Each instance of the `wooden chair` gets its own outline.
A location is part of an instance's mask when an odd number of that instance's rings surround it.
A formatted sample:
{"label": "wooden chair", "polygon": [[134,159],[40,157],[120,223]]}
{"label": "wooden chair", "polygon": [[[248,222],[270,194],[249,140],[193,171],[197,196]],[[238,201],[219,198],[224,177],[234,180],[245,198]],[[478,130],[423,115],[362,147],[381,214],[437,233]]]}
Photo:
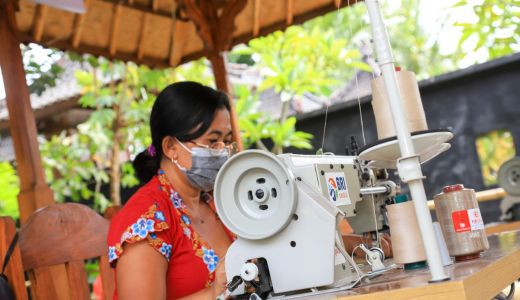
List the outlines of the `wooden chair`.
{"label": "wooden chair", "polygon": [[[113,272],[108,263],[106,239],[110,222],[83,204],[68,203],[64,204],[55,204],[36,211],[21,228],[19,234],[19,244],[21,256],[12,261],[19,261],[13,265],[14,271],[17,278],[24,275],[22,271],[28,272],[31,283],[30,291],[33,300],[48,300],[91,299],[84,260],[99,257],[99,265],[103,288],[104,300],[112,300],[115,285]],[[23,261],[23,270],[15,268]],[[27,299],[27,295],[22,295],[17,299]],[[7,220],[8,228],[14,230]]]}
{"label": "wooden chair", "polygon": [[[19,247],[17,243],[12,254],[8,265],[7,265],[5,273],[12,288],[17,300],[27,300],[28,296],[25,284],[22,261]],[[16,226],[14,220],[9,217],[0,217],[0,263],[2,263],[8,248],[16,232]]]}

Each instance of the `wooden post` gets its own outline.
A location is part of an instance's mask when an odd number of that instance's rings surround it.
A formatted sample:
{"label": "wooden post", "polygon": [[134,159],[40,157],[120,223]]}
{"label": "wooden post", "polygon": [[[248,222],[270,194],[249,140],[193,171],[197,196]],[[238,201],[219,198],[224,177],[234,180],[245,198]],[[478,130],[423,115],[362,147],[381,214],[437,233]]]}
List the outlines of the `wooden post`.
{"label": "wooden post", "polygon": [[[233,92],[227,74],[225,54],[226,53],[219,52],[215,53],[211,53],[208,57],[211,63],[216,85],[218,89],[224,92],[232,99]],[[233,140],[237,142],[238,149],[239,151],[243,150],[243,146],[242,141],[240,137],[240,131],[238,121],[238,117],[236,113],[235,106],[232,100],[230,104],[231,109],[230,114]]]}
{"label": "wooden post", "polygon": [[15,17],[15,1],[5,0],[0,0],[0,40],[2,44],[0,48],[0,65],[3,77],[6,94],[6,99],[9,116],[10,131],[14,147],[17,165],[17,171],[20,181],[20,192],[18,199],[21,223],[23,222],[37,209],[54,203],[53,193],[46,182],[40,156],[37,140],[37,133],[34,116],[31,105],[28,87],[26,81]]}
{"label": "wooden post", "polygon": [[[211,62],[217,88],[226,93],[232,99],[232,91],[227,75],[225,53],[230,48],[234,30],[234,24],[236,16],[245,8],[247,1],[239,0],[228,0],[217,4],[215,0],[210,0],[199,2],[192,0],[176,0],[184,6],[186,14],[197,27],[197,32],[203,41],[206,48],[208,58]],[[237,143],[239,151],[243,149],[237,117],[233,101],[231,101],[231,123],[233,134],[233,138]]]}

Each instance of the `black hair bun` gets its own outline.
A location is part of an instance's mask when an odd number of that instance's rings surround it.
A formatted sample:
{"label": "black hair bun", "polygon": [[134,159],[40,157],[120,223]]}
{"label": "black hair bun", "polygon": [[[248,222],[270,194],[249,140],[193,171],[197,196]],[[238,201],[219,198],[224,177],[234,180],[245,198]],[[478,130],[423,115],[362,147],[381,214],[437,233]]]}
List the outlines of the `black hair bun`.
{"label": "black hair bun", "polygon": [[138,178],[141,184],[144,184],[151,180],[156,174],[158,170],[158,160],[154,157],[150,155],[147,149],[138,154],[135,158],[132,164],[135,170],[137,178]]}

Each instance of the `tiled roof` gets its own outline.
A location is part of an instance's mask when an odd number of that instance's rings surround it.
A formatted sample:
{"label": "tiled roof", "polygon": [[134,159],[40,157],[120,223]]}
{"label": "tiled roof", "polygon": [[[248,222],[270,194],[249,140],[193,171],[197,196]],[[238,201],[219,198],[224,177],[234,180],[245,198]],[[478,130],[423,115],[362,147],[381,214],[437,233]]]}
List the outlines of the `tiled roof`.
{"label": "tiled roof", "polygon": [[[31,101],[31,105],[34,111],[40,110],[40,109],[51,106],[62,101],[77,97],[81,94],[82,89],[77,83],[75,76],[75,71],[82,70],[88,71],[92,69],[88,65],[72,61],[63,58],[59,63],[64,69],[63,73],[59,77],[56,81],[55,87],[47,88],[41,95],[33,94],[30,95]],[[6,99],[0,99],[0,123],[8,120],[8,113],[6,105]],[[105,83],[109,83],[109,78],[101,76],[101,71],[98,77]]]}

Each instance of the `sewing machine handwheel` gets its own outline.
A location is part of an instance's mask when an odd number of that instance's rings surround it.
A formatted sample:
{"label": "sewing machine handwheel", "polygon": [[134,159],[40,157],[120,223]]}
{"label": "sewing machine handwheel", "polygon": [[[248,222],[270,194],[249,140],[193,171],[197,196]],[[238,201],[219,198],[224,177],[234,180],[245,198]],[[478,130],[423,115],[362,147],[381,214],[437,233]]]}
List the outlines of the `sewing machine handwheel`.
{"label": "sewing machine handwheel", "polygon": [[520,196],[520,157],[515,157],[502,164],[499,169],[498,176],[498,183],[509,195],[514,196]]}
{"label": "sewing machine handwheel", "polygon": [[270,152],[258,150],[247,150],[234,155],[223,165],[218,174],[215,185],[214,194],[217,211],[220,218],[226,227],[239,236],[246,239],[256,240],[270,237],[281,231],[290,221],[296,208],[296,198],[297,192],[293,176],[281,160]]}
{"label": "sewing machine handwheel", "polygon": [[[381,262],[383,262],[385,258],[384,251],[381,249],[377,247],[373,247],[369,249],[371,252],[374,251],[380,256]],[[371,265],[370,259],[369,258],[367,253],[366,256],[366,260],[369,265]]]}

